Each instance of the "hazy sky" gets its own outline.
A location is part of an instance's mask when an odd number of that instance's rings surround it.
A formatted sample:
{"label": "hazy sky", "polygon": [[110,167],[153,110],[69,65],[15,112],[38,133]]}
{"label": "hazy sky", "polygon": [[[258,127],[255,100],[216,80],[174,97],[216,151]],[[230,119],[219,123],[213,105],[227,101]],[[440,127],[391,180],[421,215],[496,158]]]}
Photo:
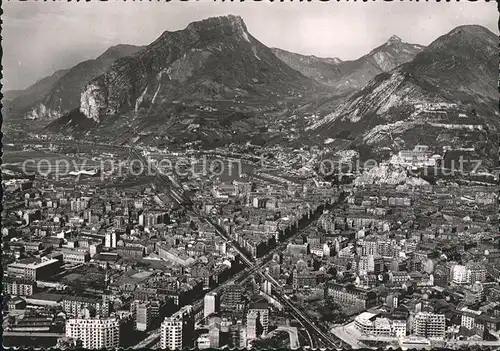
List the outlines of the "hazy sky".
{"label": "hazy sky", "polygon": [[170,2],[126,2],[120,1],[92,2],[3,2],[3,69],[5,90],[24,88],[59,69],[70,67],[84,60],[97,57],[110,46],[122,43],[141,45],[149,44],[165,30],[177,30],[186,27],[190,22],[213,16],[235,13],[242,16],[251,34],[266,45],[278,47],[300,53],[328,57],[338,57],[344,60],[356,59],[387,40],[394,33],[407,42],[427,45],[441,35],[462,24],[480,24],[498,34],[496,2],[429,3],[425,2],[336,2],[272,2],[265,1],[227,2],[223,3],[206,0],[183,2],[174,0]]}

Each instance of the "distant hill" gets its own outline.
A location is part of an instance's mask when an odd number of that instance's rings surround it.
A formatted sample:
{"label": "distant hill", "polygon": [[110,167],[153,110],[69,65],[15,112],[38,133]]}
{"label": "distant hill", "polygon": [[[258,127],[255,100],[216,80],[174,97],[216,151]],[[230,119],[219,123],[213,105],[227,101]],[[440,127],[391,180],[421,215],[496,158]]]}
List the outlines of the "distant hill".
{"label": "distant hill", "polygon": [[339,75],[338,71],[335,67],[343,61],[337,58],[323,58],[312,55],[307,56],[276,48],[271,48],[272,52],[280,59],[292,68],[300,72],[306,76],[327,85],[332,81],[338,80]]}
{"label": "distant hill", "polygon": [[34,84],[23,90],[15,90],[3,92],[4,95],[3,102],[5,110],[4,116],[7,118],[22,118],[29,108],[35,104],[39,99],[47,94],[57,82],[61,78],[69,71],[67,69],[57,71],[53,74],[38,81]]}
{"label": "distant hill", "polygon": [[51,76],[43,79],[23,91],[18,91],[9,95],[15,98],[8,102],[5,111],[7,118],[21,118],[36,119],[43,124],[59,117],[79,106],[81,89],[85,86],[86,83],[104,72],[112,63],[121,58],[127,56],[132,55],[143,47],[130,45],[118,45],[110,48],[96,59],[84,61],[69,69],[58,71]]}

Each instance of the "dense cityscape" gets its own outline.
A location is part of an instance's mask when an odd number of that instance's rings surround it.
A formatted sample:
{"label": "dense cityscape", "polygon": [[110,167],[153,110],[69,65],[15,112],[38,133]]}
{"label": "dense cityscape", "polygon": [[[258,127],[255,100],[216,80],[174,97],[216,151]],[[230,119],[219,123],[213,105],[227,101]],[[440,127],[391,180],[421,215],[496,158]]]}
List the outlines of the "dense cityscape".
{"label": "dense cityscape", "polygon": [[[247,161],[248,173],[234,172],[243,166],[224,167],[235,160],[224,157],[233,150],[212,149],[209,165],[220,164],[224,170],[212,168],[207,172],[197,172],[195,153],[160,153],[152,148],[116,147],[115,153],[106,156],[123,162],[124,174],[84,170],[6,181],[3,239],[4,293],[7,297],[4,337],[44,337],[61,347],[109,348],[116,347],[206,348],[235,347],[352,347],[390,345],[410,348],[425,345],[453,347],[499,346],[500,306],[497,196],[491,185],[458,186],[455,181],[441,181],[433,185],[425,181],[416,182],[400,172],[409,164],[387,163],[361,173],[342,177],[342,182],[321,180],[309,166],[289,167],[315,151],[283,150],[265,163]],[[154,165],[160,155],[174,164],[181,159],[191,159],[193,170],[180,176],[164,168],[153,175],[135,176],[131,165],[139,161]],[[78,159],[94,159],[102,152],[81,143],[78,152],[70,155]],[[25,145],[24,150],[61,152],[56,142]],[[422,145],[419,150],[402,153],[417,163],[432,155]],[[373,172],[399,172],[374,183]]]}

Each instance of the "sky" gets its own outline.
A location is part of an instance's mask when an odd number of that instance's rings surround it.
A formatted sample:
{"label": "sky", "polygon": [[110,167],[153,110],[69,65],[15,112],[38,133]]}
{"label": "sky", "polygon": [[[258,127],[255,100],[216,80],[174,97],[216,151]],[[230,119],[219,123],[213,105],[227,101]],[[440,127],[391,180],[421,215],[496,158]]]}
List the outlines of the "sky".
{"label": "sky", "polygon": [[4,90],[22,89],[60,69],[69,68],[82,61],[97,57],[109,47],[118,44],[147,45],[167,30],[171,31],[185,28],[189,23],[209,17],[231,14],[240,15],[246,23],[249,32],[268,47],[277,47],[299,53],[324,57],[338,57],[343,60],[357,59],[382,44],[391,36],[395,34],[405,42],[426,45],[457,26],[467,24],[480,24],[498,34],[498,14],[495,1],[449,3],[445,2],[352,2],[338,1],[322,2],[273,2],[265,1],[225,2],[206,0],[183,2],[176,0],[169,1],[133,2],[114,1],[102,2],[94,0],[88,2],[55,2],[13,1],[3,2],[2,57]]}

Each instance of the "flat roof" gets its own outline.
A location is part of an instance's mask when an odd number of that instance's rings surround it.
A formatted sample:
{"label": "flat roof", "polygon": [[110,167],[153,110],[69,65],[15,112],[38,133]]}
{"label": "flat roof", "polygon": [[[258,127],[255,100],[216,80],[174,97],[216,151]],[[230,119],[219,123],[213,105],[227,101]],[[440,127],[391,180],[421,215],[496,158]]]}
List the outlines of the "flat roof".
{"label": "flat roof", "polygon": [[20,262],[15,262],[8,265],[9,266],[15,267],[16,266],[22,268],[30,268],[35,269],[48,265],[58,262],[60,262],[56,259],[47,259],[49,260],[40,261],[36,260],[33,262],[26,263]]}
{"label": "flat roof", "polygon": [[57,302],[62,300],[64,296],[64,295],[57,294],[45,292],[39,292],[27,297],[27,299],[40,300],[52,301],[56,301]]}
{"label": "flat roof", "polygon": [[366,312],[364,312],[360,314],[355,318],[357,318],[369,320],[377,315],[376,313]]}

